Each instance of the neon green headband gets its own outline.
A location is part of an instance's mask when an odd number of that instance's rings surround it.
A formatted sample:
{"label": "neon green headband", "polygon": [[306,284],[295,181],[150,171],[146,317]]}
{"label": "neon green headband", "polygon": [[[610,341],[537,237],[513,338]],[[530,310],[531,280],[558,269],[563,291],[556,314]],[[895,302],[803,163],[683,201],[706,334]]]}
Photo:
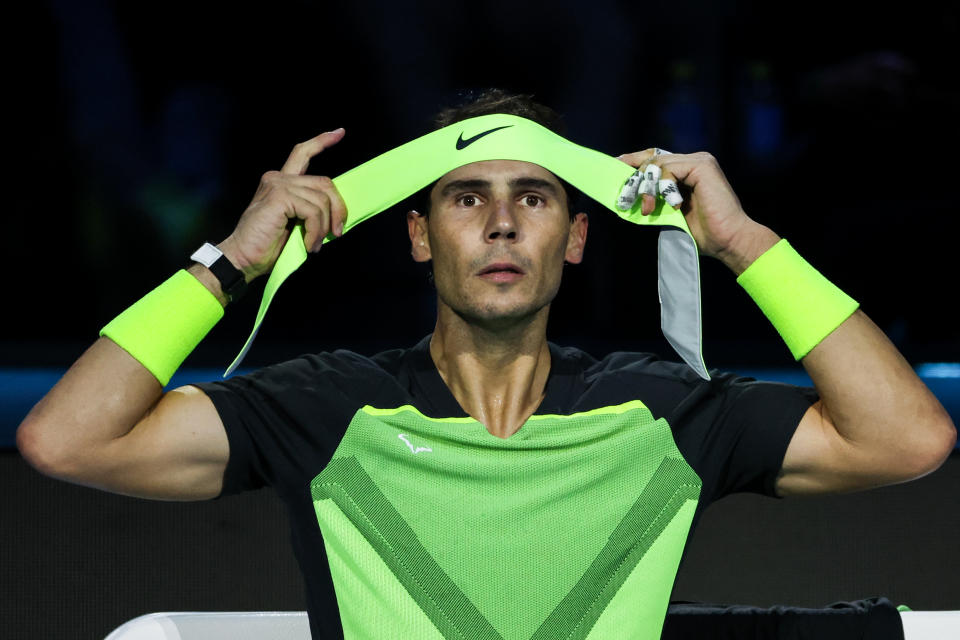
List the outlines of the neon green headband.
{"label": "neon green headband", "polygon": [[[345,202],[348,212],[344,233],[463,165],[486,160],[513,160],[530,162],[547,169],[622,218],[635,224],[660,226],[658,270],[662,329],[665,336],[683,360],[705,379],[710,377],[703,362],[700,311],[699,263],[697,247],[682,214],[659,198],[654,212],[646,217],[641,214],[641,199],[636,197],[636,190],[623,202],[620,197],[625,185],[636,173],[635,169],[613,157],[575,144],[532,121],[512,115],[492,114],[461,121],[418,138],[383,154],[335,178],[333,182]],[[224,375],[229,375],[241,362],[253,342],[272,299],[283,281],[307,259],[302,226],[298,224],[283,249],[268,279],[253,330],[240,353]]]}

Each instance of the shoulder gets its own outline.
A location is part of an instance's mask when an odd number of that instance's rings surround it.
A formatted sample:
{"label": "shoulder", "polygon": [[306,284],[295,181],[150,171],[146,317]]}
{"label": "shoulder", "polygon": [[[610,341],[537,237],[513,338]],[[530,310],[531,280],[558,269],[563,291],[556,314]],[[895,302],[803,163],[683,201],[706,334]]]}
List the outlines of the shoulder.
{"label": "shoulder", "polygon": [[579,379],[579,385],[592,405],[599,402],[612,404],[638,399],[650,408],[656,416],[670,416],[680,407],[686,410],[696,407],[702,410],[711,405],[713,410],[706,413],[715,413],[735,403],[748,405],[780,403],[784,395],[794,396],[800,394],[810,401],[808,392],[791,385],[761,381],[730,371],[712,369],[710,380],[704,380],[686,364],[662,359],[654,353],[622,351],[612,352],[600,358],[596,358],[577,348],[551,346],[552,352],[557,358],[561,371]]}
{"label": "shoulder", "polygon": [[381,386],[388,380],[395,379],[409,349],[396,349],[372,355],[364,355],[348,349],[339,349],[332,351],[306,354],[278,363],[270,365],[223,380],[196,385],[209,394],[218,392],[259,393],[276,397],[286,397],[305,391],[309,392],[342,393],[352,395],[361,390]]}
{"label": "shoulder", "polygon": [[[566,367],[581,371],[585,384],[591,384],[621,381],[625,384],[642,382],[647,385],[675,385],[690,389],[706,384],[690,367],[683,363],[664,360],[654,353],[644,352],[618,351],[610,353],[598,359],[579,349],[572,347],[555,347],[557,353]],[[711,370],[711,376],[727,381],[731,374]]]}

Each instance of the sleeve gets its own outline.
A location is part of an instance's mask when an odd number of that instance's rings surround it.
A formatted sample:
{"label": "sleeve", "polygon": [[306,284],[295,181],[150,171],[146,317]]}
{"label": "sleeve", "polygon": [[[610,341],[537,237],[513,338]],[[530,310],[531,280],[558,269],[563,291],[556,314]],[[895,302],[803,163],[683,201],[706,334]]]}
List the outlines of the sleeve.
{"label": "sleeve", "polygon": [[684,374],[683,392],[677,391],[676,378],[665,395],[675,394],[673,399],[665,398],[662,413],[673,428],[674,437],[681,452],[703,481],[705,497],[710,502],[729,494],[746,491],[776,497],[776,483],[789,444],[804,414],[818,398],[816,389],[777,382],[760,381],[735,374],[711,371],[711,381],[695,380],[689,375]]}
{"label": "sleeve", "polygon": [[747,491],[776,497],[775,484],[780,473],[788,446],[804,414],[819,396],[813,387],[802,387],[781,383],[738,378],[730,384],[730,396],[717,427],[718,431],[728,431],[729,453],[718,487],[722,495],[739,491]]}
{"label": "sleeve", "polygon": [[356,399],[358,368],[349,358],[334,353],[306,356],[225,380],[196,384],[212,401],[225,427],[230,449],[221,496],[229,495],[270,485],[279,488],[288,480],[293,485],[328,462],[359,403]]}

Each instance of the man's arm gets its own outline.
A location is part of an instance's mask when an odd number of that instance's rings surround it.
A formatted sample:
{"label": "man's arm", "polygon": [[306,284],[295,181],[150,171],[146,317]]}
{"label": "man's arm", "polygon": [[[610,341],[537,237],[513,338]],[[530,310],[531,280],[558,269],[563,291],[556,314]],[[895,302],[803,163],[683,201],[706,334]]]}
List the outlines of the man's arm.
{"label": "man's arm", "polygon": [[[225,428],[211,400],[196,387],[183,387],[164,393],[156,376],[115,342],[103,336],[88,349],[25,418],[17,430],[17,445],[23,457],[41,472],[68,481],[128,495],[166,500],[197,500],[219,495],[230,451]],[[316,252],[328,232],[340,235],[346,215],[346,207],[329,178],[305,175],[310,159],[343,137],[342,129],[324,134],[296,146],[281,170],[265,174],[253,199],[232,234],[218,246],[235,267],[243,271],[247,282],[270,271],[289,233],[288,221],[303,220],[306,245]],[[196,263],[189,270],[225,307],[227,300],[216,277],[205,267]]]}
{"label": "man's arm", "polygon": [[775,488],[780,495],[852,491],[902,482],[921,477],[939,468],[955,446],[957,433],[950,416],[880,329],[862,311],[857,311],[801,360],[822,398],[804,414],[788,448]]}
{"label": "man's arm", "polygon": [[[930,473],[942,464],[955,445],[957,434],[949,415],[888,338],[862,311],[857,310],[800,360],[821,397],[804,415],[790,442],[776,484],[777,494],[784,495],[853,491],[907,481]],[[743,233],[722,259],[738,275],[780,239],[768,229],[758,225]]]}
{"label": "man's arm", "polygon": [[183,387],[164,394],[156,377],[113,341],[104,337],[95,342],[71,367],[64,376],[29,413],[17,430],[17,445],[23,457],[42,473],[64,480],[122,494],[165,500],[196,500],[218,496],[229,453],[227,438],[223,425],[210,399],[196,388]]}
{"label": "man's arm", "polygon": [[[930,473],[941,465],[955,445],[957,433],[949,415],[882,331],[861,311],[856,311],[807,353],[801,360],[821,398],[805,413],[789,445],[776,486],[778,494],[844,492],[902,482]],[[630,165],[643,168],[650,163],[660,164],[663,179],[676,180],[687,193],[682,209],[701,253],[719,259],[738,275],[781,239],[772,230],[749,219],[715,159],[707,153],[658,155],[652,149],[620,157]],[[655,201],[644,195],[643,213],[651,213]]]}

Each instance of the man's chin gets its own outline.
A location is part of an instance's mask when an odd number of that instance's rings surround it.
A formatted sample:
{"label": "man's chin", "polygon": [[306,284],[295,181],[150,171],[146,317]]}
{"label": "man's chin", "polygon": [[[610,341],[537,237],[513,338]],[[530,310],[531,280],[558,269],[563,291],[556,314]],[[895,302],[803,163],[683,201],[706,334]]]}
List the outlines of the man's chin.
{"label": "man's chin", "polygon": [[480,327],[487,331],[496,332],[515,330],[535,321],[540,313],[547,310],[542,306],[521,306],[489,306],[477,308],[460,310],[454,309],[455,313],[468,324]]}

